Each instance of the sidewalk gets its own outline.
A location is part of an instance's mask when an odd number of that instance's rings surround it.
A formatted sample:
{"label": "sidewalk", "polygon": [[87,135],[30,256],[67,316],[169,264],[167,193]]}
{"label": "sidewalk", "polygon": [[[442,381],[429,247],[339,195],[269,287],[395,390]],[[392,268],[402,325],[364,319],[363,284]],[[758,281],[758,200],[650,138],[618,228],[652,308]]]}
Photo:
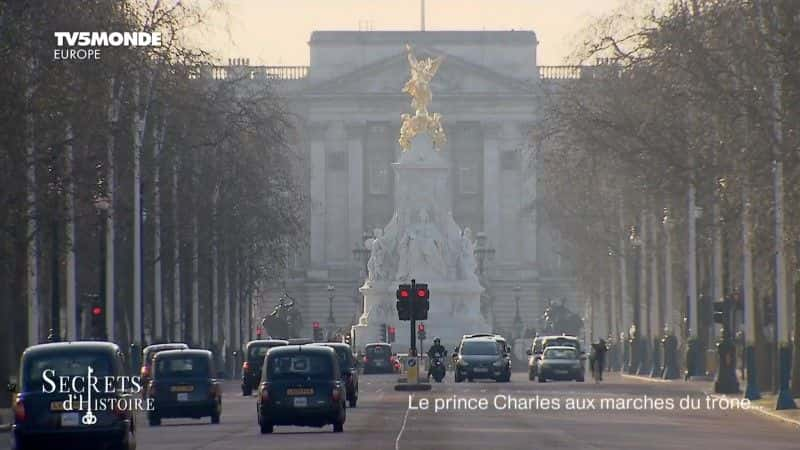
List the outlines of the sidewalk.
{"label": "sidewalk", "polygon": [[[762,397],[760,400],[752,401],[750,411],[757,413],[800,427],[800,409],[790,410],[775,410],[775,406],[777,401],[777,396],[771,393],[762,393]],[[679,386],[685,386],[690,389],[714,397],[741,398],[742,394],[715,394],[713,391],[713,381],[706,381],[694,380],[684,381],[683,379],[671,380],[667,380],[636,375],[622,374],[622,377],[626,379],[652,383],[667,383]],[[800,406],[800,398],[795,398],[795,402]]]}

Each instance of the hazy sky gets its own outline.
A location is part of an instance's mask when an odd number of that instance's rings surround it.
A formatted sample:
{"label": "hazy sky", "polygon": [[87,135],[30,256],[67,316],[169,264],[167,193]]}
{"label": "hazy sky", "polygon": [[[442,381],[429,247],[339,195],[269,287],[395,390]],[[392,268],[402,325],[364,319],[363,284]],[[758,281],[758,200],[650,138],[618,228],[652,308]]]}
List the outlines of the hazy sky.
{"label": "hazy sky", "polygon": [[[216,14],[208,29],[202,32],[200,46],[210,50],[223,62],[232,57],[250,58],[251,64],[279,65],[307,65],[309,57],[308,40],[313,30],[356,30],[370,28],[374,30],[420,30],[420,0],[228,0],[227,4],[227,16]],[[538,51],[539,65],[559,65],[575,46],[577,36],[593,18],[614,11],[624,0],[426,0],[426,29],[431,30],[534,30],[540,42]]]}

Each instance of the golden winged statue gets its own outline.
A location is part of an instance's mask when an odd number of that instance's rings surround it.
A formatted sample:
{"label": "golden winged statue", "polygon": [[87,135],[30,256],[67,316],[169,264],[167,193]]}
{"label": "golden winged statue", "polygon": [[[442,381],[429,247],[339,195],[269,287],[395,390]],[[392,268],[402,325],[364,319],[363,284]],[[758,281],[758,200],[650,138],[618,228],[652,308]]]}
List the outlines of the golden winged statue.
{"label": "golden winged statue", "polygon": [[403,122],[401,128],[399,142],[404,151],[409,150],[412,138],[422,131],[428,131],[431,135],[437,149],[447,141],[441,122],[441,115],[437,113],[429,114],[428,107],[432,99],[430,83],[443,61],[443,57],[429,58],[418,60],[413,53],[411,46],[406,44],[410,69],[410,78],[404,86],[402,92],[409,94],[412,98],[411,104],[415,111],[415,115],[405,114],[401,116]]}

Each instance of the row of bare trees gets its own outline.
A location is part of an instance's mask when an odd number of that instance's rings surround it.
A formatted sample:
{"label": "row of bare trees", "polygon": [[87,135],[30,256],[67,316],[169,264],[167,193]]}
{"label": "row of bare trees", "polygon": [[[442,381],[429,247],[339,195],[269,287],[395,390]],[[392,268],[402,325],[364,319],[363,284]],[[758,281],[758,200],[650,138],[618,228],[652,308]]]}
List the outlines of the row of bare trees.
{"label": "row of bare trees", "polygon": [[[297,162],[291,149],[292,121],[266,83],[231,76],[219,81],[207,76],[210,56],[187,45],[183,38],[188,28],[202,24],[207,12],[191,2],[81,0],[73,2],[0,2],[0,135],[0,315],[6,319],[0,342],[0,374],[11,373],[24,346],[45,340],[51,330],[61,339],[87,338],[91,332],[88,308],[95,304],[104,307],[106,337],[125,346],[168,340],[186,341],[230,354],[248,335],[249,299],[259,283],[278,275],[301,229],[302,199],[293,175]],[[104,48],[100,60],[73,61],[53,60],[54,31],[160,31],[162,46]]]}
{"label": "row of bare trees", "polygon": [[[603,63],[587,70],[581,79],[550,85],[543,98],[544,112],[532,135],[532,156],[540,168],[540,205],[547,219],[559,230],[577,270],[579,289],[597,311],[607,311],[605,329],[616,335],[628,331],[636,311],[641,319],[639,333],[646,337],[661,336],[663,329],[713,344],[703,334],[698,296],[716,300],[737,290],[746,301],[744,334],[749,347],[771,338],[774,326],[779,346],[786,348],[793,338],[796,355],[800,355],[800,313],[790,321],[792,309],[800,312],[800,289],[792,287],[792,279],[799,280],[800,223],[800,3],[790,0],[674,0],[662,11],[633,17],[627,10],[598,21],[580,53],[584,61],[602,58]],[[794,358],[793,392],[800,396],[800,358]],[[638,254],[640,270],[634,272],[630,259]],[[766,379],[774,370],[760,370]],[[768,317],[774,308],[777,318]]]}

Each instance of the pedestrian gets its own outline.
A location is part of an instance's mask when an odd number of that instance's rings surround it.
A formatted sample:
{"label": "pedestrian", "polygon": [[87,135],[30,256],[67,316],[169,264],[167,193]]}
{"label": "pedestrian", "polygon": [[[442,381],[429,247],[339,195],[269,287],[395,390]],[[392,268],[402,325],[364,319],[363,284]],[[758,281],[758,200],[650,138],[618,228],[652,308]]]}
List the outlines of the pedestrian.
{"label": "pedestrian", "polygon": [[608,348],[605,340],[601,338],[596,344],[592,344],[591,365],[592,372],[596,382],[602,381],[602,376],[605,364],[605,358]]}

